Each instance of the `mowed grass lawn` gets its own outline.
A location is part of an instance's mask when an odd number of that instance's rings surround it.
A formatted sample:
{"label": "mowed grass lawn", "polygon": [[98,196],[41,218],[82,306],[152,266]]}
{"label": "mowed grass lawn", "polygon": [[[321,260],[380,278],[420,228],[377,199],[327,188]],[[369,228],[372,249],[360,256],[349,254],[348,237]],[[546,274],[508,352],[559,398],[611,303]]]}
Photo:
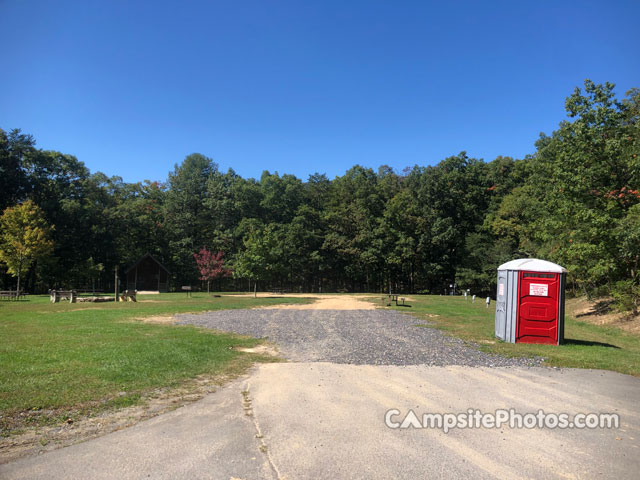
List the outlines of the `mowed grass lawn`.
{"label": "mowed grass lawn", "polygon": [[255,346],[259,340],[192,327],[144,323],[138,320],[143,317],[170,315],[178,313],[255,307],[280,303],[298,303],[310,301],[305,299],[226,296],[216,298],[204,293],[194,293],[191,299],[177,293],[139,296],[138,302],[82,303],[49,303],[49,296],[30,296],[21,301],[0,301],[0,427],[5,433],[15,426],[16,416],[24,417],[24,411],[51,411],[50,417],[38,415],[38,421],[53,421],[74,411],[84,414],[115,406],[126,406],[138,402],[142,394],[155,388],[176,386],[188,379],[201,375],[226,375],[240,372],[254,361],[264,359],[237,351],[233,348]]}
{"label": "mowed grass lawn", "polygon": [[452,335],[478,344],[482,350],[508,356],[543,356],[547,365],[553,366],[611,370],[640,377],[640,336],[627,333],[618,328],[595,325],[567,316],[565,322],[565,344],[557,346],[551,345],[515,344],[507,343],[495,338],[495,301],[487,309],[483,299],[476,299],[475,304],[461,296],[430,296],[410,295],[416,301],[410,302],[412,307],[390,307],[397,310],[417,316],[430,326],[434,326]]}

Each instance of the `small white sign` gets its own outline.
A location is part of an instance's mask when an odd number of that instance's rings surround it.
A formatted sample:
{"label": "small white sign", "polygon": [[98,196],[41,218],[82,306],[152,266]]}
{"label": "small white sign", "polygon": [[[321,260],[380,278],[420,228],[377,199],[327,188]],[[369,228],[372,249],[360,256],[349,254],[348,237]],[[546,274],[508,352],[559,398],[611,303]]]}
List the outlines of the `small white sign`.
{"label": "small white sign", "polygon": [[501,296],[504,295],[504,284],[499,284],[498,292],[498,296],[499,295]]}
{"label": "small white sign", "polygon": [[548,285],[546,284],[537,284],[531,283],[530,286],[530,290],[529,295],[534,296],[548,296]]}

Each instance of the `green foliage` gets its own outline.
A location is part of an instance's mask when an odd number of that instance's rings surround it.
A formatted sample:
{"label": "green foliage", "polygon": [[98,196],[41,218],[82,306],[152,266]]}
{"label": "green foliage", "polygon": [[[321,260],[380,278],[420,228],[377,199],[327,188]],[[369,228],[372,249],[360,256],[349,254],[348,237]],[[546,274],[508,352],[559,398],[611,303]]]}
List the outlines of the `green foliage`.
{"label": "green foliage", "polygon": [[10,130],[9,134],[0,128],[0,211],[4,211],[8,206],[14,205],[23,200],[30,188],[27,172],[24,167],[25,157],[35,151],[35,139],[30,135],[22,134],[19,129]]}
{"label": "green foliage", "polygon": [[282,260],[284,247],[281,226],[277,224],[271,224],[264,227],[252,228],[244,240],[244,250],[237,256],[234,273],[238,278],[246,278],[256,281],[267,282],[272,281],[276,278],[278,274],[282,274],[283,264]]}
{"label": "green foliage", "polygon": [[638,315],[640,294],[640,285],[638,285],[637,279],[628,279],[626,280],[621,280],[615,283],[611,289],[611,293],[614,299],[616,307],[623,312],[630,312],[635,315]]}
{"label": "green foliage", "polygon": [[[611,291],[621,292],[617,282],[631,278],[637,285],[638,225],[634,211],[640,200],[637,189],[640,185],[640,173],[637,158],[639,152],[638,134],[637,93],[622,103],[615,99],[612,84],[599,85],[587,80],[583,91],[577,88],[567,99],[566,108],[569,120],[563,121],[550,137],[543,135],[537,143],[538,150],[529,163],[530,174],[524,184],[505,197],[492,224],[493,232],[509,238],[525,253],[542,257],[561,264],[569,270],[573,284],[588,293],[599,290],[602,285],[611,285]],[[634,289],[622,289],[630,293]]]}
{"label": "green foliage", "polygon": [[9,207],[5,210],[0,218],[0,260],[6,264],[9,273],[17,277],[17,290],[20,290],[20,278],[23,272],[30,267],[34,261],[49,254],[52,249],[53,244],[50,238],[52,228],[46,224],[41,210],[32,200],[28,200],[14,207]]}
{"label": "green foliage", "polygon": [[638,314],[640,303],[640,202],[629,209],[625,217],[620,220],[614,232],[617,243],[622,272],[626,273],[625,279],[619,281],[614,285],[612,293],[617,302],[619,308],[624,311],[631,311],[635,314]]}
{"label": "green foliage", "polygon": [[174,171],[169,174],[168,187],[164,212],[166,227],[169,231],[168,254],[170,260],[169,267],[187,284],[195,282],[198,277],[198,272],[192,260],[192,256],[202,245],[207,244],[212,230],[211,225],[208,220],[211,216],[205,201],[208,183],[218,170],[218,166],[209,158],[197,153],[187,156],[181,165],[176,165]]}
{"label": "green foliage", "polygon": [[[570,289],[616,295],[621,305],[636,305],[639,279],[640,131],[640,89],[631,89],[623,100],[617,100],[611,83],[599,85],[587,80],[582,89],[577,88],[566,100],[567,117],[551,135],[541,134],[533,154],[519,160],[500,156],[489,162],[471,158],[463,151],[432,166],[407,168],[401,175],[386,165],[375,170],[357,165],[333,180],[317,172],[304,181],[292,176],[264,171],[259,179],[244,179],[231,170],[223,174],[210,158],[192,153],[170,173],[166,184],[148,181],[128,185],[120,178],[91,173],[72,155],[36,149],[33,138],[18,131],[0,132],[1,183],[0,204],[13,205],[29,198],[42,208],[47,223],[56,225],[53,254],[40,262],[26,277],[32,291],[60,285],[79,287],[96,284],[111,290],[113,268],[129,266],[146,253],[151,253],[170,269],[174,286],[195,283],[199,277],[191,256],[203,245],[224,253],[235,270],[235,278],[223,280],[223,288],[236,289],[258,280],[262,288],[276,287],[305,291],[421,291],[441,293],[450,282],[484,296],[495,292],[495,269],[501,262],[520,257],[538,257],[557,262],[568,268]],[[91,265],[103,265],[98,272]]]}

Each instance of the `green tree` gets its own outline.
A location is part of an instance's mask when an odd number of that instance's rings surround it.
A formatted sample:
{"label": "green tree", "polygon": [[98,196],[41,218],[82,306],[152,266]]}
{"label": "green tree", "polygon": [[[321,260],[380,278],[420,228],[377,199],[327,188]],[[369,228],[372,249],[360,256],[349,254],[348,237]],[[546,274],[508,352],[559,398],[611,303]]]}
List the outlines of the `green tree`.
{"label": "green tree", "polygon": [[320,212],[307,205],[301,205],[298,209],[296,215],[289,224],[283,226],[284,233],[283,238],[283,251],[285,256],[290,288],[295,284],[307,291],[314,289],[314,285],[321,289],[321,277],[324,267],[324,260],[321,250],[323,239],[323,224]]}
{"label": "green tree", "polygon": [[[91,256],[97,263],[102,263],[111,267],[114,263],[112,227],[107,211],[113,204],[115,197],[107,187],[107,177],[102,173],[91,174],[86,166],[74,156],[55,151],[37,150],[25,155],[23,163],[29,178],[31,189],[30,198],[42,209],[46,223],[57,226],[52,235],[54,246],[51,261],[38,263],[39,285],[41,289],[47,286],[42,280],[58,285],[78,287],[89,286],[85,268],[85,264]],[[31,275],[28,280],[35,280]]]}
{"label": "green tree", "polygon": [[0,128],[0,211],[25,199],[30,190],[29,178],[24,163],[25,156],[35,151],[35,139],[30,135],[21,133],[19,129],[12,130],[8,133]]}
{"label": "green tree", "polygon": [[586,79],[583,90],[578,88],[566,99],[566,109],[570,120],[561,122],[558,129],[549,137],[542,135],[537,144],[538,149],[531,163],[531,174],[526,185],[531,203],[537,210],[535,218],[531,220],[529,230],[540,256],[564,265],[572,274],[574,280],[587,294],[626,275],[616,235],[616,225],[625,218],[629,209],[638,202],[638,198],[628,192],[640,185],[638,164],[634,157],[638,152],[637,134],[638,126],[637,116],[630,115],[631,104],[618,101],[615,97],[613,83],[598,84]]}
{"label": "green tree", "polygon": [[380,227],[377,233],[381,240],[382,256],[386,259],[385,264],[387,272],[386,276],[392,278],[391,282],[412,291],[415,285],[416,274],[420,266],[419,261],[417,232],[421,229],[422,218],[420,213],[420,209],[409,189],[403,189],[387,202]]}
{"label": "green tree", "polygon": [[327,233],[322,247],[331,263],[330,267],[335,285],[339,289],[362,290],[380,283],[382,279],[382,266],[384,261],[378,254],[375,233],[380,221],[384,207],[384,200],[378,188],[378,177],[372,169],[356,165],[347,171],[344,176],[336,178],[332,183],[324,218]]}
{"label": "green tree", "polygon": [[423,289],[433,292],[441,292],[444,286],[455,281],[457,269],[465,259],[466,236],[477,229],[483,223],[489,203],[488,189],[491,185],[487,178],[487,167],[484,162],[468,157],[464,151],[458,155],[449,157],[433,167],[415,167],[406,178],[407,187],[416,201],[420,219],[415,232],[416,242],[416,250],[419,256],[420,268],[418,282],[423,285]]}
{"label": "green tree", "polygon": [[253,227],[244,240],[244,250],[237,255],[234,267],[234,275],[238,278],[245,278],[254,281],[254,297],[257,296],[257,285],[258,281],[267,282],[273,279],[274,274],[278,269],[281,256],[277,250],[278,244],[273,225],[270,225],[262,229]]}
{"label": "green tree", "polygon": [[[615,234],[618,241],[620,255],[623,266],[623,271],[625,279],[621,280],[617,283],[613,293],[618,301],[620,307],[625,310],[630,310],[637,316],[640,304],[640,202],[629,209],[625,218],[621,220],[616,229]],[[639,196],[638,191],[631,191],[631,195]]]}
{"label": "green tree", "polygon": [[293,175],[284,175],[280,176],[277,172],[271,174],[266,170],[262,175],[260,181],[260,187],[262,192],[261,201],[261,206],[268,222],[281,223],[290,223],[302,201],[303,186],[301,181]]}
{"label": "green tree", "polygon": [[164,207],[166,196],[166,188],[163,184],[148,181],[131,184],[120,183],[115,179],[105,179],[105,189],[113,189],[113,206],[105,209],[110,227],[108,231],[103,232],[103,236],[111,236],[114,245],[110,248],[105,245],[115,256],[118,264],[130,265],[147,253],[151,253],[163,263],[168,259],[167,235],[165,222]]}
{"label": "green tree", "polygon": [[203,155],[195,153],[187,156],[181,165],[175,165],[174,171],[169,174],[168,185],[165,207],[165,222],[172,269],[180,282],[194,282],[198,276],[196,267],[193,261],[192,254],[199,246],[209,243],[214,229],[211,221],[212,215],[207,202],[207,186],[211,177],[217,172],[218,166],[209,158]]}
{"label": "green tree", "polygon": [[42,211],[32,200],[28,200],[19,205],[5,209],[0,219],[1,234],[0,239],[0,260],[7,265],[9,273],[17,277],[17,291],[20,291],[20,282],[22,273],[29,269],[34,261],[49,254],[54,246],[50,238],[52,228],[46,224]]}

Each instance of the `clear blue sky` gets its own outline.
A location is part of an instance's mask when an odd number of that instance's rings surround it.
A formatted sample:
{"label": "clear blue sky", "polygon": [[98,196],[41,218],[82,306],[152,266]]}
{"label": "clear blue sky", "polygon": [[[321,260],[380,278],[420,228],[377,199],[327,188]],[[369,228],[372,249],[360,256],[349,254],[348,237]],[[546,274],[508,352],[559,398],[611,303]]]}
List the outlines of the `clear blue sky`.
{"label": "clear blue sky", "polygon": [[550,133],[564,117],[564,98],[587,78],[616,83],[619,96],[632,87],[640,87],[640,60],[637,21],[640,16],[640,1],[568,1],[552,0],[488,2],[366,1],[189,1],[173,2],[0,0],[0,43],[3,47],[0,81],[0,129],[19,128],[35,136],[39,147],[74,154],[92,170],[120,176],[129,181],[166,179],[167,173],[189,153],[200,152],[213,158],[223,170],[231,167],[244,177],[258,177],[263,170],[292,173],[304,179],[316,170],[334,178],[356,163],[376,168],[385,163],[399,170],[415,164],[429,165],[465,149],[472,156],[490,161],[498,155],[521,157],[534,151],[533,144],[541,131]]}

